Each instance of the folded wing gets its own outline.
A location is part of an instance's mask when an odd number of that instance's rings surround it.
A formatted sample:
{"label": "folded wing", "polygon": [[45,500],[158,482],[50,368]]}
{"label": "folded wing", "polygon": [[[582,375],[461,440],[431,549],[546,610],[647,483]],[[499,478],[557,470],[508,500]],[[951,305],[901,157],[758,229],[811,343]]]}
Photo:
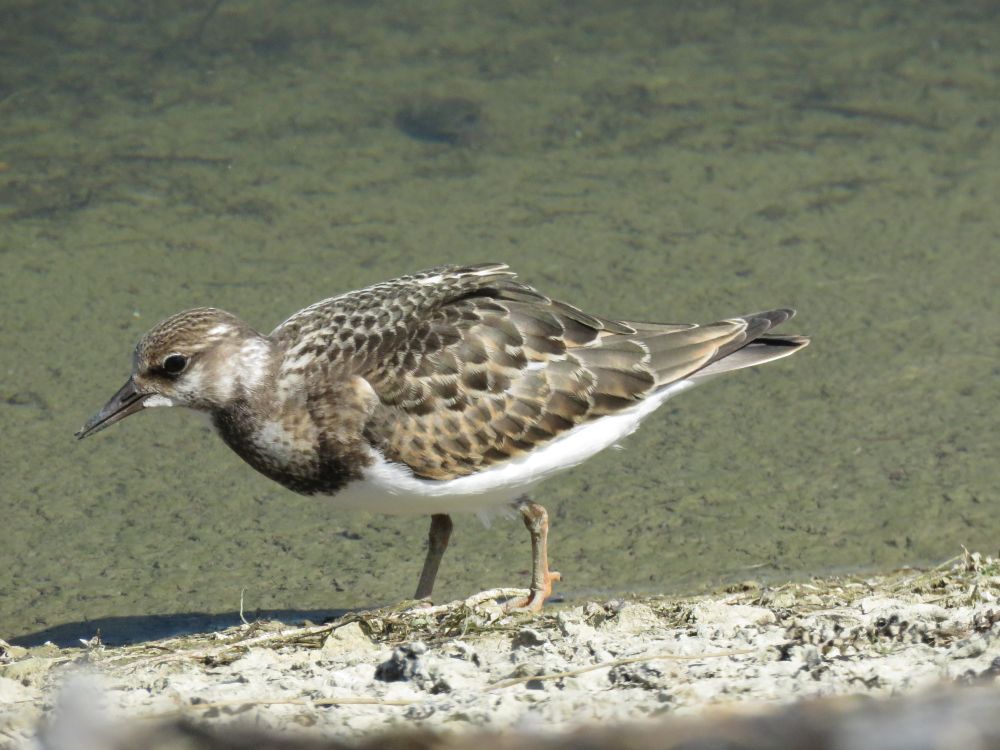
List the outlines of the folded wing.
{"label": "folded wing", "polygon": [[787,356],[808,342],[800,337],[763,335],[792,316],[791,310],[777,310],[729,319],[707,325],[634,323],[603,318],[550,298],[521,283],[504,264],[441,267],[325,301],[297,313],[271,335],[296,337],[300,343],[287,355],[286,362],[321,351],[329,365],[366,378],[380,399],[365,429],[366,438],[389,459],[405,463],[420,477],[443,479],[469,474],[519,455],[587,421],[633,406],[656,390],[684,378],[714,375]]}

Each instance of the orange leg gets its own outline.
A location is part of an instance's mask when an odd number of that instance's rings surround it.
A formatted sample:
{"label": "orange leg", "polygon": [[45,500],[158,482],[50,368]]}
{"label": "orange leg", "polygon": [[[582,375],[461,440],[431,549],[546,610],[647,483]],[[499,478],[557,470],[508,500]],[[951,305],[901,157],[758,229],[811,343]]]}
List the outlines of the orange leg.
{"label": "orange leg", "polygon": [[561,580],[561,574],[549,570],[547,553],[548,517],[546,510],[540,505],[529,500],[525,499],[517,506],[531,537],[532,551],[532,569],[530,589],[528,597],[508,602],[505,608],[509,611],[519,609],[535,612],[540,612],[544,602],[552,593],[552,583]]}
{"label": "orange leg", "polygon": [[414,599],[430,599],[442,557],[448,545],[453,525],[451,518],[446,514],[432,514],[428,538],[428,548]]}

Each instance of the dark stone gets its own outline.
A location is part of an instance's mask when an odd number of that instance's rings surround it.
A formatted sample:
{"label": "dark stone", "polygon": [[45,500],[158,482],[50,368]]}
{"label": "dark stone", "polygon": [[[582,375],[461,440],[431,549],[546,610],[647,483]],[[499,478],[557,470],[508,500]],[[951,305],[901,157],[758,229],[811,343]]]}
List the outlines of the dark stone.
{"label": "dark stone", "polygon": [[404,644],[395,649],[389,659],[376,667],[375,678],[383,682],[408,681],[426,677],[426,671],[420,657],[427,651],[426,645],[419,641],[411,644]]}

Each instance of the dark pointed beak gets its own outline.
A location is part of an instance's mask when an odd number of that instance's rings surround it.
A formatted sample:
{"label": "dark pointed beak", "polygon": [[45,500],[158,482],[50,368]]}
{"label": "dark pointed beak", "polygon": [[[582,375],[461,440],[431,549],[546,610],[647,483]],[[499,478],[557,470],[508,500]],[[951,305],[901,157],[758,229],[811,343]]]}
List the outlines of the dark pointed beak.
{"label": "dark pointed beak", "polygon": [[142,394],[137,391],[134,381],[131,377],[107,403],[76,432],[75,436],[80,439],[90,436],[142,409],[144,400],[152,394]]}

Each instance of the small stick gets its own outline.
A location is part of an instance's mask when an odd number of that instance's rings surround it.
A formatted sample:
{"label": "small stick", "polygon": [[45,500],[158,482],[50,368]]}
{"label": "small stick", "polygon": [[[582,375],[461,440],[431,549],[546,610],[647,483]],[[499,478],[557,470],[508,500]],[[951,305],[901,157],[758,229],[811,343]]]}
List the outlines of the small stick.
{"label": "small stick", "polygon": [[251,625],[244,616],[244,595],[246,590],[246,586],[241,589],[239,609],[239,615],[241,622],[245,625]]}
{"label": "small stick", "polygon": [[683,660],[688,661],[751,654],[756,653],[757,649],[740,649],[728,651],[694,655],[662,654],[622,658],[567,671],[542,675],[515,678],[495,683],[484,688],[484,692],[497,690],[533,681],[552,680],[573,677],[589,672],[605,668],[657,660]]}
{"label": "small stick", "polygon": [[424,608],[415,608],[407,610],[407,614],[437,614],[453,610],[456,603],[471,608],[490,600],[514,598],[527,595],[528,590],[520,588],[496,588],[475,594],[460,602],[456,602]]}
{"label": "small stick", "polygon": [[229,701],[198,703],[175,710],[159,713],[141,715],[135,718],[151,720],[163,719],[185,714],[188,709],[203,710],[223,709],[227,708],[263,705],[297,705],[314,707],[345,705],[409,706],[421,701],[413,699],[388,699],[353,697],[343,698],[306,699],[288,698],[236,700]]}

